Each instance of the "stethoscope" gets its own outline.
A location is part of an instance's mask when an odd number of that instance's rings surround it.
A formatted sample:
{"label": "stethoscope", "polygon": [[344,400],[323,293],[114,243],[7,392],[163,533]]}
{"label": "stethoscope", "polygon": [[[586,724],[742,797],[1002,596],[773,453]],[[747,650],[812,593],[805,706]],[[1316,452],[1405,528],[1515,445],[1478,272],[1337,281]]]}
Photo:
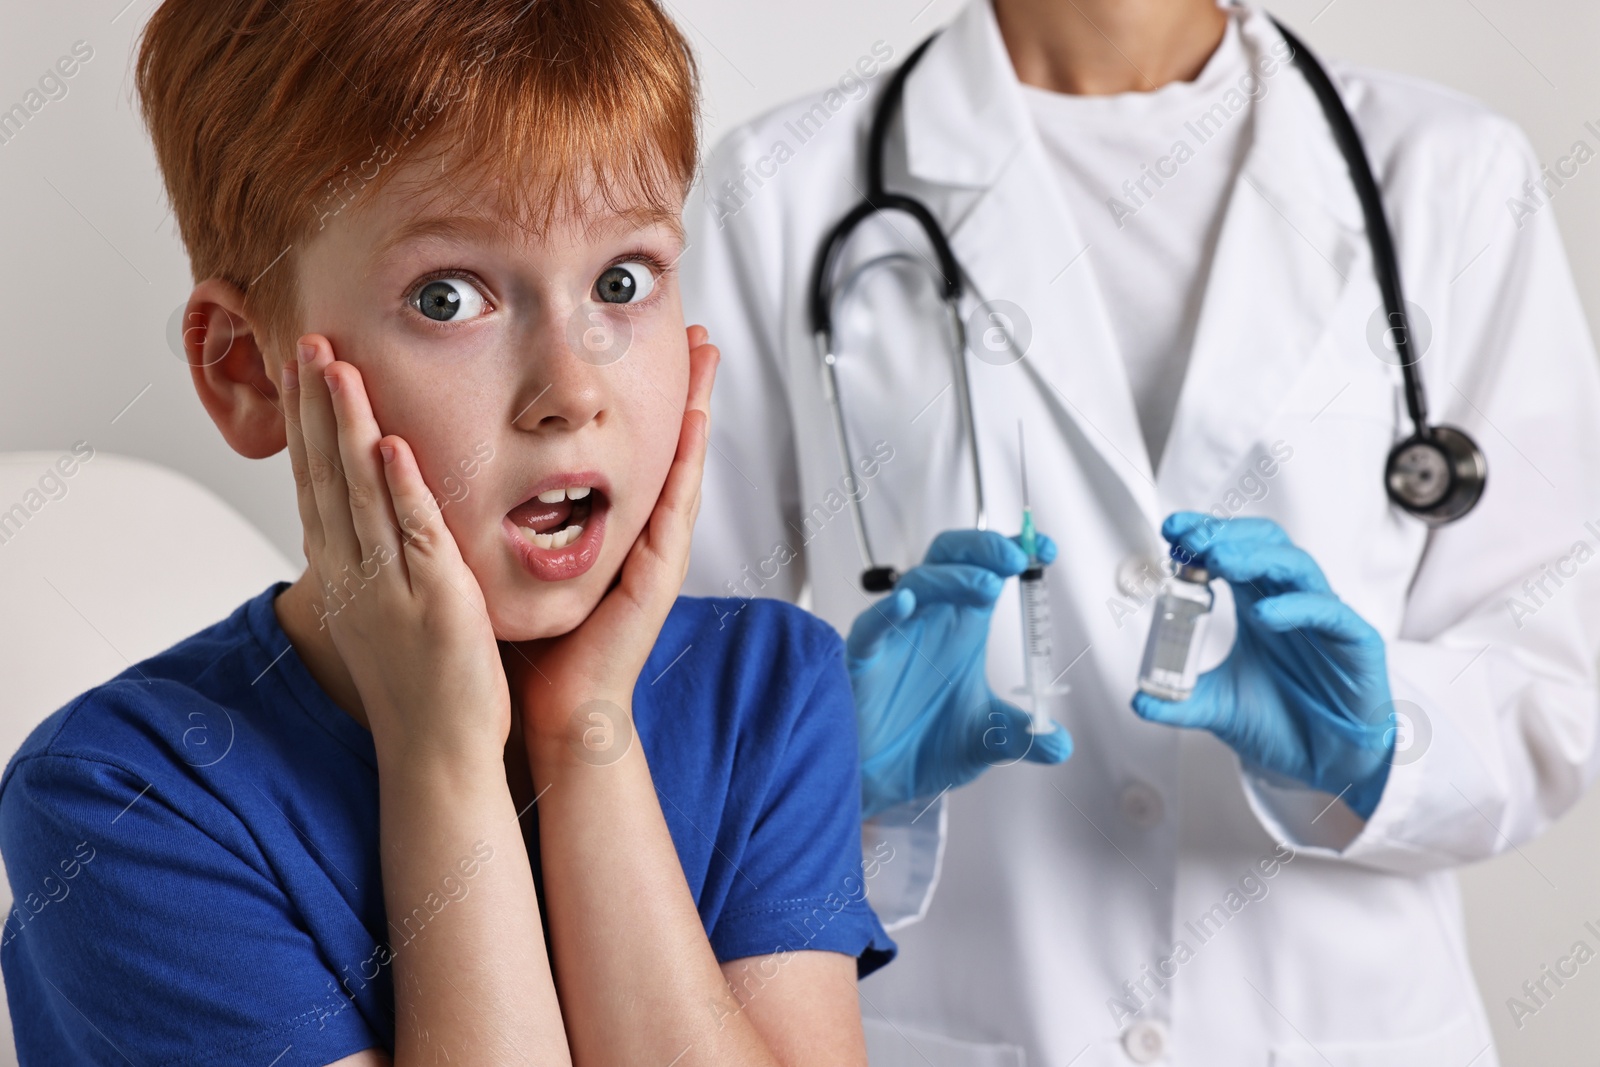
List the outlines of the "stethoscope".
{"label": "stethoscope", "polygon": [[[1384,475],[1387,495],[1398,507],[1433,527],[1452,522],[1469,512],[1482,496],[1487,476],[1486,457],[1470,436],[1456,427],[1429,424],[1422,382],[1410,355],[1409,332],[1397,261],[1379,190],[1352,119],[1323,67],[1298,38],[1273,19],[1292,51],[1292,59],[1312,87],[1345,160],[1359,199],[1389,326],[1387,331],[1403,374],[1405,400],[1414,432],[1389,450]],[[971,444],[971,466],[976,499],[976,528],[986,529],[985,500],[966,354],[966,331],[958,309],[964,290],[962,270],[933,212],[913,197],[888,191],[884,183],[884,156],[889,126],[901,102],[906,79],[933,41],[925,39],[891,77],[871,119],[867,153],[867,189],[864,198],[834,226],[821,245],[811,276],[810,318],[823,370],[823,389],[830,407],[836,444],[848,483],[853,473],[840,391],[833,320],[833,273],[847,240],[863,221],[881,212],[898,211],[910,216],[923,231],[936,260],[940,293],[951,330],[962,427]],[[895,568],[876,562],[858,494],[847,493],[857,544],[866,567],[860,578],[864,589],[877,593],[892,589],[900,574]],[[865,267],[853,273],[842,288],[851,289]]]}

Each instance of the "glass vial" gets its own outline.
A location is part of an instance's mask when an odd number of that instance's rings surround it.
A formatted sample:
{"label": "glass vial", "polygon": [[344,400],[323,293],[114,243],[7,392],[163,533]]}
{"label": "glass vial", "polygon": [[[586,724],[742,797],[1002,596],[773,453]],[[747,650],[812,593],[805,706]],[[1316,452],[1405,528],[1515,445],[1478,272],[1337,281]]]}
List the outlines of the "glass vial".
{"label": "glass vial", "polygon": [[1214,598],[1209,586],[1209,575],[1203,567],[1185,563],[1163,584],[1155,603],[1155,613],[1145,647],[1138,682],[1138,689],[1165,700],[1180,701],[1188,698],[1193,690],[1197,675],[1196,665],[1205,622],[1212,608]]}

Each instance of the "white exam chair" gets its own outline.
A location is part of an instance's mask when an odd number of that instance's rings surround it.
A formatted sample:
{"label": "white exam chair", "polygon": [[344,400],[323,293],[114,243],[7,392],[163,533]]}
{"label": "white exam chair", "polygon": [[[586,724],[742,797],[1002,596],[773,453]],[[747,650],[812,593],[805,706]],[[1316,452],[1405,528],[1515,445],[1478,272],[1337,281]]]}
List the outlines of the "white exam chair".
{"label": "white exam chair", "polygon": [[[212,492],[185,476],[146,461],[95,451],[86,463],[69,450],[0,453],[0,675],[6,682],[0,709],[0,762],[8,761],[34,727],[73,697],[231,613],[241,603],[278,579],[293,580],[301,571],[248,522]],[[0,1067],[17,1067],[9,1018],[0,1002]],[[1,915],[9,912],[13,895],[8,881],[0,886]]]}

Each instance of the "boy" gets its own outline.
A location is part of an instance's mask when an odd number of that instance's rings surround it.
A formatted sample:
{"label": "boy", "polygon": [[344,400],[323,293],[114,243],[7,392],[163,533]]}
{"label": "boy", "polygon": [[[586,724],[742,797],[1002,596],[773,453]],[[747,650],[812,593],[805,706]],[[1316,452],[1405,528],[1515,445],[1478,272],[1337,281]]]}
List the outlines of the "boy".
{"label": "boy", "polygon": [[[225,619],[71,702],[33,733],[0,779],[0,848],[18,901],[0,955],[22,1063],[678,1063],[864,1064],[854,981],[894,952],[863,897],[853,712],[838,637],[822,623],[778,603],[678,599],[698,497],[715,352],[698,326],[684,331],[672,267],[683,248],[678,214],[695,166],[694,75],[686,44],[652,0],[217,3],[167,0],[143,33],[137,84],[195,275],[185,335],[196,390],[230,446],[252,459],[290,448],[309,568],[297,582],[274,584]],[[36,910],[34,886],[74,877],[71,896]]]}

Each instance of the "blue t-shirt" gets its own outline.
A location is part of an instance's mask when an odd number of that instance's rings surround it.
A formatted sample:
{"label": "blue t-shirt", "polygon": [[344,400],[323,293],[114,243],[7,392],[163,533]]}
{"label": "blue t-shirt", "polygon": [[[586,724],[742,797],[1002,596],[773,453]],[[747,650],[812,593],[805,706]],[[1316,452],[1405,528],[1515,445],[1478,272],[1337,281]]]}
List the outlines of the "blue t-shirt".
{"label": "blue t-shirt", "polygon": [[[377,772],[372,735],[332,702],[307,671],[277,621],[271,602],[288,584],[280,582],[243,604],[232,615],[75,699],[34,730],[0,778],[0,850],[16,901],[0,935],[0,962],[22,1064],[239,1064],[318,1067],[369,1047],[393,1048],[393,985],[388,952],[425,933],[427,920],[471,889],[469,856],[420,910],[387,927],[379,855]],[[829,950],[856,956],[862,975],[891,959],[895,949],[865,900],[860,844],[856,730],[841,641],[825,623],[780,601],[682,598],[672,610],[635,689],[634,718],[667,824],[714,953],[722,961],[786,950]]]}

